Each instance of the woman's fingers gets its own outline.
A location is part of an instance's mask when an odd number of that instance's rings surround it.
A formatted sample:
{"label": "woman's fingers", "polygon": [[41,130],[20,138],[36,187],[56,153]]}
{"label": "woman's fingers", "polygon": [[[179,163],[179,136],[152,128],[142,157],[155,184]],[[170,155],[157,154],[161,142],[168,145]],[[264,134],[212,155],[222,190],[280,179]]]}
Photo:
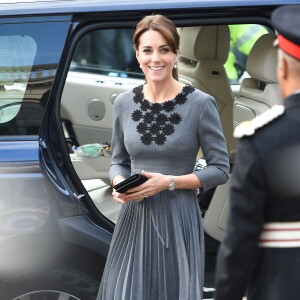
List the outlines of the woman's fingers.
{"label": "woman's fingers", "polygon": [[117,192],[113,189],[112,195],[115,201],[119,203],[124,203],[126,202],[126,198],[125,200],[126,193],[119,193]]}

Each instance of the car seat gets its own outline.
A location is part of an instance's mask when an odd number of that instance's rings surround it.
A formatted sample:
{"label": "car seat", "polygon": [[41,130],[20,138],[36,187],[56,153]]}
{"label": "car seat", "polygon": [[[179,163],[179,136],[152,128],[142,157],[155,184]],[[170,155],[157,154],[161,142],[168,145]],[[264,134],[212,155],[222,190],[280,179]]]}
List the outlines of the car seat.
{"label": "car seat", "polygon": [[[277,62],[277,50],[273,46],[273,42],[275,38],[274,34],[269,33],[260,37],[256,42],[250,52],[247,60],[246,69],[251,78],[247,78],[242,81],[240,93],[238,97],[234,102],[234,110],[233,114],[235,126],[242,122],[253,118],[268,109],[275,104],[280,103],[279,87],[278,87],[276,74]],[[231,173],[229,179],[224,185],[218,186],[213,196],[204,218],[204,226],[205,232],[215,239],[221,241],[226,230],[229,211],[231,178]]]}
{"label": "car seat", "polygon": [[223,66],[227,59],[230,45],[230,35],[228,26],[208,26],[186,27],[180,29],[180,55],[178,59],[178,65],[179,77],[184,79],[189,82],[195,87],[213,96],[217,104],[223,130],[227,143],[228,151],[235,148],[235,140],[233,137],[233,125],[232,127],[233,117],[232,112],[234,97],[230,87],[226,72]]}
{"label": "car seat", "polygon": [[233,113],[234,127],[235,127],[244,121],[250,120],[272,107],[273,105],[281,103],[279,88],[277,81],[277,50],[273,45],[275,38],[275,34],[271,33],[267,33],[259,38],[254,45],[249,54],[246,65],[246,70],[250,77],[243,80],[240,89],[239,95],[235,101],[233,107]]}

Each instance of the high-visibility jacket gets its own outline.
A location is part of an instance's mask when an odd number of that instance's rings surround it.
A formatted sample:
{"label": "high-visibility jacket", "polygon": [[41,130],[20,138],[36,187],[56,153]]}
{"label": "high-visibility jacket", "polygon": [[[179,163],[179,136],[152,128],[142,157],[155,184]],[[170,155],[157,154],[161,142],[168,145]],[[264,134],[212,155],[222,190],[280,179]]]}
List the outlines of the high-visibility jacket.
{"label": "high-visibility jacket", "polygon": [[237,51],[246,57],[247,57],[252,47],[258,38],[268,32],[264,26],[255,24],[241,24],[237,25],[229,25],[230,33],[230,50],[227,61],[224,66],[226,70],[229,80],[238,80],[238,72],[236,66],[238,62],[245,67],[245,62],[239,62]]}

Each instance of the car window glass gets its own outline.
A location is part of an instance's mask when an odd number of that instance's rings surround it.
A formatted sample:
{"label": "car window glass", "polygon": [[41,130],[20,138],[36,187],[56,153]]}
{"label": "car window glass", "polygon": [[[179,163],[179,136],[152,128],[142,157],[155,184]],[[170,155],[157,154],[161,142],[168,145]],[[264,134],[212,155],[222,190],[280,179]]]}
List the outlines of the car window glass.
{"label": "car window glass", "polygon": [[68,21],[25,23],[20,24],[16,23],[6,24],[0,24],[0,137],[4,136],[27,135],[37,135],[42,121],[49,94],[54,78],[59,60],[62,52],[69,26]]}
{"label": "car window glass", "polygon": [[242,80],[244,78],[249,76],[246,71],[246,66],[247,58],[254,44],[259,37],[269,32],[269,30],[264,26],[256,24],[235,24],[229,25],[230,35],[230,49],[227,60],[224,66],[229,80],[231,84],[239,84]]}
{"label": "car window glass", "polygon": [[135,53],[132,44],[132,39],[133,29],[106,29],[104,30],[99,30],[88,33],[80,40],[76,48],[72,61],[71,70],[77,71],[97,73],[107,75],[113,77],[124,77],[122,78],[133,77],[142,78],[143,76],[135,57]]}
{"label": "car window glass", "polygon": [[0,83],[1,87],[0,94],[1,109],[0,114],[0,123],[4,123],[9,121],[15,117],[19,111],[21,106],[31,70],[36,53],[37,46],[35,41],[30,36],[13,35],[9,36],[0,36]]}

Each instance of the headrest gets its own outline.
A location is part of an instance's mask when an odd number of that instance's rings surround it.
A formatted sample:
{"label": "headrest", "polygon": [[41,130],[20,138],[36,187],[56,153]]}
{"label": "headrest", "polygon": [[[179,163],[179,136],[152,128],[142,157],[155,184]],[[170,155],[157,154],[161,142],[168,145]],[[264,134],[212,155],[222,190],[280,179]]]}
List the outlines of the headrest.
{"label": "headrest", "polygon": [[267,83],[277,83],[277,49],[272,45],[276,37],[273,33],[268,33],[261,36],[256,42],[252,48],[250,52],[247,60],[246,69],[249,75],[254,78]]}
{"label": "headrest", "polygon": [[191,60],[199,61],[202,60],[218,60],[223,64],[226,62],[230,47],[230,35],[228,26],[224,25],[219,26],[208,26],[186,27],[182,28],[180,34],[180,55]]}

